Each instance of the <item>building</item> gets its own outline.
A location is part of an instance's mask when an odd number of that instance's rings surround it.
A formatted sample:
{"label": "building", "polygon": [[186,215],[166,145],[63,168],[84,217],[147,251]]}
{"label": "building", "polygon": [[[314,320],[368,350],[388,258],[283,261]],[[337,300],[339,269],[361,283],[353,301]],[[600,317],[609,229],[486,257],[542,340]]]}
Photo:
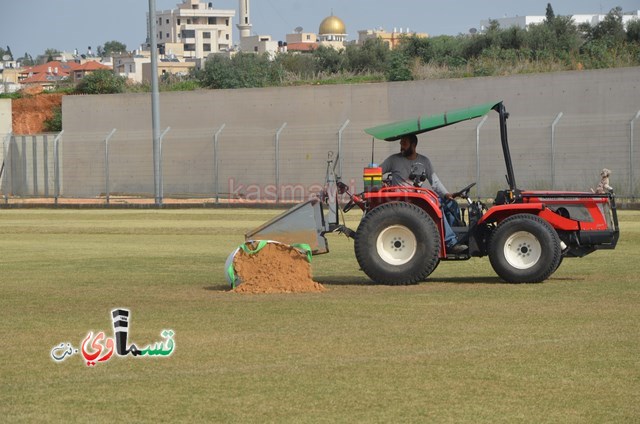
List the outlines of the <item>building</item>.
{"label": "building", "polygon": [[279,46],[277,41],[273,41],[270,35],[255,35],[253,36],[243,37],[241,40],[241,45],[240,50],[244,52],[251,52],[261,54],[268,53],[272,59],[274,58]]}
{"label": "building", "polygon": [[346,27],[343,21],[332,13],[332,14],[324,19],[320,24],[318,33],[319,39],[319,45],[330,47],[337,49],[343,49],[347,40],[347,36]]}
{"label": "building", "polygon": [[311,52],[318,47],[318,38],[315,33],[303,32],[302,28],[297,28],[295,33],[286,35],[286,50],[292,52],[298,52],[302,53],[307,52]]}
{"label": "building", "polygon": [[[517,27],[526,29],[533,24],[541,24],[546,20],[546,16],[517,16],[515,17],[507,17],[495,19],[499,24],[501,28]],[[576,25],[586,23],[594,26],[605,20],[606,14],[577,14],[570,16]],[[629,22],[640,19],[640,10],[632,12],[624,13],[622,18],[622,22],[625,27],[625,29]],[[480,31],[483,32],[489,28],[490,24],[490,20],[480,20]]]}
{"label": "building", "polygon": [[54,61],[43,64],[18,70],[18,83],[23,86],[39,86],[46,90],[54,89],[58,84],[69,82],[77,83],[88,75],[98,70],[112,70],[112,67],[100,63],[96,61],[88,61],[83,63],[58,61]]}
{"label": "building", "polygon": [[[182,62],[175,59],[162,59],[158,64],[158,76],[161,78],[167,75],[185,76],[189,74],[191,70],[195,68],[196,64],[195,62]],[[141,65],[142,81],[145,82],[150,82],[152,72],[150,59],[148,62]]]}
{"label": "building", "polygon": [[369,39],[380,39],[392,50],[397,47],[403,38],[408,37],[428,38],[430,36],[426,33],[411,32],[408,27],[405,32],[401,27],[398,32],[395,27],[393,32],[388,32],[381,28],[378,29],[370,30],[362,30],[358,31],[358,44],[362,44]]}
{"label": "building", "polygon": [[118,75],[123,76],[133,82],[139,83],[143,82],[143,64],[151,64],[150,51],[145,50],[133,52],[135,53],[121,55],[114,57],[114,70]]}
{"label": "building", "polygon": [[[232,34],[232,20],[235,15],[235,10],[214,9],[212,2],[207,3],[196,0],[183,0],[181,4],[177,4],[177,9],[156,12],[156,24],[158,48],[161,54],[172,54],[193,61],[204,60],[209,54],[228,51],[233,47]],[[149,26],[147,31],[149,35]]]}

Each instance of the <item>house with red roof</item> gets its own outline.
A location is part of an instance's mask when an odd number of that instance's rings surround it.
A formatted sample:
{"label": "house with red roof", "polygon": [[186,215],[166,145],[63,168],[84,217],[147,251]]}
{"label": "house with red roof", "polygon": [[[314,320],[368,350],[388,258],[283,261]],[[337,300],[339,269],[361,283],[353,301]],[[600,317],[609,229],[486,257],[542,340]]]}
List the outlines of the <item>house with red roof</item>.
{"label": "house with red roof", "polygon": [[51,62],[22,69],[18,75],[18,83],[24,86],[32,86],[36,85],[40,86],[45,90],[51,90],[57,85],[62,82],[78,82],[87,75],[100,69],[111,70],[112,68],[95,61],[88,61],[84,63],[56,61]]}

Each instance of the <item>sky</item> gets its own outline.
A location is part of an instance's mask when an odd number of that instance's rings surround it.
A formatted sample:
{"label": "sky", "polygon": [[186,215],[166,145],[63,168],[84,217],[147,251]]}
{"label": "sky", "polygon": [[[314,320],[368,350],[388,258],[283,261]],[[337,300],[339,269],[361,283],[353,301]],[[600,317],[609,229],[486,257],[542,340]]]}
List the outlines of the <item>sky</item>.
{"label": "sky", "polygon": [[[456,35],[479,27],[481,20],[509,16],[544,15],[548,0],[461,0],[457,1],[401,0],[378,2],[371,0],[251,0],[250,10],[254,34],[271,35],[273,40],[284,40],[287,33],[292,33],[298,25],[306,31],[317,33],[320,22],[332,13],[345,21],[349,40],[357,39],[358,30],[382,27],[388,31],[398,28],[435,35]],[[0,0],[0,47],[9,46],[14,56],[21,57],[27,52],[35,57],[49,48],[72,52],[77,48],[80,53],[85,53],[90,45],[94,53],[98,46],[113,40],[123,42],[130,51],[139,48],[146,38],[146,14],[149,10],[149,0]],[[618,5],[626,12],[640,10],[640,0],[551,0],[555,15],[605,13]],[[238,0],[205,0],[213,2],[215,8],[237,10],[233,24],[237,23]],[[156,10],[172,10],[182,0],[156,0]],[[234,43],[238,42],[238,33],[234,30]]]}

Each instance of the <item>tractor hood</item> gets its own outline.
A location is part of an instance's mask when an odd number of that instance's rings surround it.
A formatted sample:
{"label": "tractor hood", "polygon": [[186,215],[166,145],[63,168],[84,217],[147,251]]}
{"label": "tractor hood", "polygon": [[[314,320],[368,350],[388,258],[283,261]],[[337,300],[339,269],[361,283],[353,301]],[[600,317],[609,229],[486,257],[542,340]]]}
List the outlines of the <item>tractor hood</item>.
{"label": "tractor hood", "polygon": [[478,105],[470,107],[448,111],[441,114],[431,115],[423,115],[416,118],[396,122],[365,129],[365,132],[378,139],[389,141],[394,141],[399,139],[403,136],[411,134],[419,134],[437,129],[463,121],[480,117],[488,113],[491,109],[496,109],[503,101],[497,101]]}

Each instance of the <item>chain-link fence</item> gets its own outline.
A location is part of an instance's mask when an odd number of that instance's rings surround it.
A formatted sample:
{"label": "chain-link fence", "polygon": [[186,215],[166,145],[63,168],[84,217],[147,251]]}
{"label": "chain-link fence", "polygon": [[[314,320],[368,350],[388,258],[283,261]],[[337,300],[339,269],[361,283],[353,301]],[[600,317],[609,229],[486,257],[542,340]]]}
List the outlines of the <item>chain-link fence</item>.
{"label": "chain-link fence", "polygon": [[[205,129],[164,129],[162,140],[161,185],[162,199],[199,199],[206,202],[254,202],[271,203],[300,201],[323,187],[329,159],[346,184],[357,192],[362,190],[362,169],[372,161],[379,163],[390,154],[398,151],[398,144],[372,140],[362,130],[377,123],[346,121],[340,125],[332,126],[285,122],[271,128],[231,125],[222,122]],[[107,204],[117,199],[154,199],[152,131],[121,131],[114,128],[108,132],[63,133],[32,136],[11,135],[3,141],[2,195],[5,204],[28,198],[71,199],[89,199]],[[640,158],[636,145],[638,137],[635,128],[640,112],[631,110],[624,114],[593,116],[560,112],[547,118],[515,117],[509,119],[509,139],[518,188],[588,191],[598,185],[600,169],[607,167],[613,171],[610,183],[620,198],[637,198],[640,190],[638,166]],[[440,178],[451,192],[472,182],[478,183],[471,195],[487,199],[506,186],[504,160],[500,142],[497,114],[491,113],[485,117],[421,135],[417,151],[430,157]]]}

